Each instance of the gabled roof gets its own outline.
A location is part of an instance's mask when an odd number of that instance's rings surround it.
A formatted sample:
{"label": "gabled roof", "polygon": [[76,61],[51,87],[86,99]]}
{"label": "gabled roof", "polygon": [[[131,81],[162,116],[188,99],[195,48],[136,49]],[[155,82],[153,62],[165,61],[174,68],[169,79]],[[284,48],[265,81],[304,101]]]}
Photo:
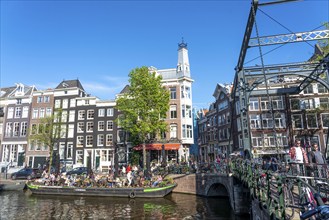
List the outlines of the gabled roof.
{"label": "gabled roof", "polygon": [[16,88],[17,87],[8,87],[4,88],[1,88],[0,91],[0,98],[4,98],[9,96],[8,95],[12,93]]}
{"label": "gabled roof", "polygon": [[19,91],[20,93],[19,97],[20,96],[28,96],[32,95],[33,92],[38,90],[34,87],[36,86],[28,86],[21,83],[17,83],[16,86],[8,87],[4,88],[0,88],[0,98],[9,98],[14,97],[16,96],[16,92]]}
{"label": "gabled roof", "polygon": [[130,87],[129,85],[126,85],[121,91],[119,94],[124,94],[128,92]]}
{"label": "gabled roof", "polygon": [[74,80],[63,80],[55,89],[73,88],[78,88],[84,91],[85,91],[82,85],[78,79]]}

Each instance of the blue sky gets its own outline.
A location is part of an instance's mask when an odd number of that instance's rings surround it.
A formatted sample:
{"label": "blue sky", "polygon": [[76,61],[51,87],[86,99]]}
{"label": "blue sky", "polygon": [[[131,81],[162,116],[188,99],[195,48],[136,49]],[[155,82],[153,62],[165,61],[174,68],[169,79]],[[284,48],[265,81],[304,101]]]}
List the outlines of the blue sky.
{"label": "blue sky", "polygon": [[[217,83],[229,83],[233,80],[242,42],[251,4],[251,0],[211,1],[177,1],[171,0],[161,1],[7,1],[1,0],[1,87],[9,87],[19,82],[29,85],[36,85],[38,89],[54,88],[64,79],[79,79],[87,92],[104,100],[113,99],[128,82],[128,74],[134,68],[144,66],[153,66],[159,69],[175,68],[177,63],[177,45],[183,37],[188,44],[191,73],[193,80],[193,105],[198,108],[206,107],[215,100],[212,95]],[[329,11],[328,0],[306,0],[263,7],[257,13],[257,23],[260,36],[309,31],[314,30],[329,19]],[[264,56],[264,64],[284,63],[305,61],[312,55],[314,42],[309,44],[288,44]],[[249,50],[245,62],[259,56],[258,49]],[[247,65],[261,64],[260,58]],[[273,49],[273,47],[263,48],[263,53]]]}

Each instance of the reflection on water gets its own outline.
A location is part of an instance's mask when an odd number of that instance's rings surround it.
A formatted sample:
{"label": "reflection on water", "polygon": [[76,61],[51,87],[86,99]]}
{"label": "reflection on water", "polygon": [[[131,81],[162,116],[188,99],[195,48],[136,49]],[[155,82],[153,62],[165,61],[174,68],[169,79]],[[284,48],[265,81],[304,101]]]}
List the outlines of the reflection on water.
{"label": "reflection on water", "polygon": [[233,212],[230,208],[228,198],[207,198],[190,195],[173,193],[164,198],[144,199],[113,198],[103,197],[99,197],[43,196],[32,195],[28,192],[0,192],[0,219],[92,219],[182,219],[219,219],[226,220],[235,219]]}

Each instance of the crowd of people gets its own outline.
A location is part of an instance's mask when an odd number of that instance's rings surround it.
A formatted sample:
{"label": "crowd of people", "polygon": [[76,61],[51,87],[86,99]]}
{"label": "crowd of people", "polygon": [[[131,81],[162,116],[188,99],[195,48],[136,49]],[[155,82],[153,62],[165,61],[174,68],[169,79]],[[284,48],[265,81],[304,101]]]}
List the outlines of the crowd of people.
{"label": "crowd of people", "polygon": [[48,169],[44,169],[41,178],[35,180],[35,184],[36,183],[44,185],[59,186],[84,187],[104,187],[108,188],[115,187],[154,187],[164,184],[171,183],[170,179],[164,179],[162,175],[151,175],[153,174],[145,175],[144,172],[139,167],[128,164],[127,166],[122,165],[117,171],[112,166],[107,173],[95,173],[91,172],[87,174],[77,175],[78,174],[68,175],[64,172],[60,174],[52,173],[48,174]]}

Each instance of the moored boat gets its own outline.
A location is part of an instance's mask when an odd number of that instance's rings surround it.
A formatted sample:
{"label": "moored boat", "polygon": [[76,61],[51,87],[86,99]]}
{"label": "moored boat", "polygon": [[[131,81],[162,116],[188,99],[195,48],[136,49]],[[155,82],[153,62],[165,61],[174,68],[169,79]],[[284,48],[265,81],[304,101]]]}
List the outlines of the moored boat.
{"label": "moored boat", "polygon": [[163,197],[171,193],[174,188],[177,184],[171,184],[166,186],[160,187],[151,187],[147,188],[139,187],[115,187],[111,188],[91,187],[82,188],[82,187],[58,186],[51,186],[37,185],[30,182],[27,185],[27,189],[31,190],[32,194],[43,195],[56,195],[79,196],[88,196],[117,197],[140,198],[156,198]]}
{"label": "moored boat", "polygon": [[25,181],[17,181],[5,180],[1,180],[0,183],[0,191],[20,191],[24,189],[26,185]]}

